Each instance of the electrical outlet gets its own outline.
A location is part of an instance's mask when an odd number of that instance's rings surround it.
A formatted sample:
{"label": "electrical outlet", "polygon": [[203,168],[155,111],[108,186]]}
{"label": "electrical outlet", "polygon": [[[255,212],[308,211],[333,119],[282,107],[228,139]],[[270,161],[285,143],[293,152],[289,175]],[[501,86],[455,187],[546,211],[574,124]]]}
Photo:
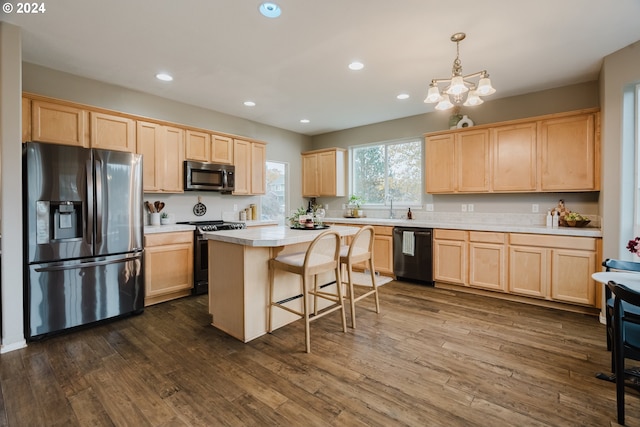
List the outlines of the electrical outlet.
{"label": "electrical outlet", "polygon": [[426,204],[426,211],[432,212],[433,210],[434,212],[434,205],[432,204]]}
{"label": "electrical outlet", "polygon": [[235,204],[233,206],[233,211],[236,212],[238,211],[238,206],[239,205]]}
{"label": "electrical outlet", "polygon": [[466,204],[462,204],[461,207],[461,211],[463,212],[467,212],[467,206]]}
{"label": "electrical outlet", "polygon": [[467,212],[474,212],[474,205],[472,204],[468,204],[467,210],[469,211]]}
{"label": "electrical outlet", "polygon": [[537,204],[532,204],[532,213],[538,213],[539,211],[539,205]]}
{"label": "electrical outlet", "polygon": [[346,204],[342,204],[342,209],[346,209]]}

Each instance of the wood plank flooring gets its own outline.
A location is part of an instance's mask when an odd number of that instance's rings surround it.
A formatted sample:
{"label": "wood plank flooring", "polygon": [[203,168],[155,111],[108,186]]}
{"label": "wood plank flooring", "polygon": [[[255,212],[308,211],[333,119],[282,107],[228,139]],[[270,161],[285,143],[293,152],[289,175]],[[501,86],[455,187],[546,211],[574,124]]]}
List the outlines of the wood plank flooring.
{"label": "wood plank flooring", "polygon": [[[245,345],[212,327],[207,312],[207,296],[189,297],[149,307],[140,315],[50,338],[0,356],[0,426],[482,426],[615,426],[615,385],[595,378],[594,373],[609,370],[610,357],[605,345],[605,330],[596,317],[395,281],[381,287],[381,314],[375,314],[371,297],[357,306],[358,328],[342,334],[338,313],[311,323],[312,354],[305,354],[303,322],[296,322]],[[627,395],[627,426],[640,426],[640,402],[637,394]]]}

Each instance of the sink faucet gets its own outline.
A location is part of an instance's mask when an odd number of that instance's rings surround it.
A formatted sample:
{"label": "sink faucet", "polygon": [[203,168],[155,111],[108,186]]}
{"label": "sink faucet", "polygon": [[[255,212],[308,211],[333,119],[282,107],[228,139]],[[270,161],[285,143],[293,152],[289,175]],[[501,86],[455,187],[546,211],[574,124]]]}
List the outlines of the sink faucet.
{"label": "sink faucet", "polygon": [[392,219],[394,218],[393,207],[393,199],[390,195],[389,197],[390,205],[389,218]]}

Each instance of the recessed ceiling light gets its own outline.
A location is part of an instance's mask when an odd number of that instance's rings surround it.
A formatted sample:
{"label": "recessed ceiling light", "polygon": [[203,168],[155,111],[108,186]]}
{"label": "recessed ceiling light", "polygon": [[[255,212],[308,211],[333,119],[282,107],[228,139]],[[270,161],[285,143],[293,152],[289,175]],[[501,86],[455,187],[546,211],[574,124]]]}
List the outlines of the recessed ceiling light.
{"label": "recessed ceiling light", "polygon": [[162,81],[168,82],[173,80],[173,77],[170,75],[166,73],[158,73],[157,75],[156,73],[156,78]]}
{"label": "recessed ceiling light", "polygon": [[257,104],[253,101],[245,101],[244,104],[245,106],[252,107],[256,105]]}
{"label": "recessed ceiling light", "polygon": [[275,3],[269,2],[265,2],[260,5],[259,10],[262,15],[269,18],[276,18],[280,16],[281,14],[281,10],[279,6]]}
{"label": "recessed ceiling light", "polygon": [[300,122],[301,123],[305,124],[310,123],[310,120],[308,119],[301,119]]}
{"label": "recessed ceiling light", "polygon": [[348,65],[349,69],[356,71],[364,68],[364,64],[360,62],[355,61]]}
{"label": "recessed ceiling light", "polygon": [[397,99],[402,100],[408,99],[410,96],[411,95],[404,93],[400,93],[402,94],[397,95]]}

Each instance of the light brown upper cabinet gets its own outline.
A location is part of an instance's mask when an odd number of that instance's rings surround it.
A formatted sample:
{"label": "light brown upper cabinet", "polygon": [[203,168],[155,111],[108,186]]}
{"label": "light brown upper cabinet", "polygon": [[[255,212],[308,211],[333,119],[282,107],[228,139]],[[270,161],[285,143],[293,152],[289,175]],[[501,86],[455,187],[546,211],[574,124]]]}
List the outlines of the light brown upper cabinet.
{"label": "light brown upper cabinet", "polygon": [[531,192],[536,191],[537,179],[537,146],[536,142],[537,128],[537,122],[500,126],[491,129],[492,165],[492,190],[496,192]]}
{"label": "light brown upper cabinet", "polygon": [[266,144],[258,142],[249,141],[240,139],[233,139],[233,151],[235,170],[235,189],[233,194],[238,195],[254,195],[265,194],[266,182]]}
{"label": "light brown upper cabinet", "polygon": [[346,150],[338,148],[316,150],[302,153],[302,161],[303,197],[333,196],[337,197],[346,195],[346,182],[345,178],[346,156]]}
{"label": "light brown upper cabinet", "polygon": [[462,132],[428,136],[426,140],[425,167],[426,193],[451,193],[462,192],[466,193],[489,192],[490,155],[489,144],[489,132],[486,128],[477,130],[466,130]]}
{"label": "light brown upper cabinet", "polygon": [[186,146],[185,159],[189,160],[206,162],[210,161],[211,151],[211,137],[208,133],[191,130],[186,130]]}
{"label": "light brown upper cabinet", "polygon": [[427,193],[538,192],[599,191],[600,150],[599,111],[591,109],[494,124],[477,126],[470,129],[444,131],[425,135],[425,187]]}
{"label": "light brown upper cabinet", "polygon": [[31,137],[35,141],[84,147],[89,147],[90,143],[88,135],[89,130],[88,125],[88,113],[86,110],[63,104],[54,103],[38,100],[33,100],[31,104]]}
{"label": "light brown upper cabinet", "polygon": [[584,114],[582,115],[543,120],[540,123],[539,139],[541,146],[541,154],[542,166],[540,180],[542,191],[576,191],[595,190],[599,189],[599,144],[596,143],[595,132],[596,114]]}
{"label": "light brown upper cabinet", "polygon": [[215,163],[228,164],[233,164],[233,140],[232,138],[220,135],[212,134],[211,137],[211,152],[210,161]]}
{"label": "light brown upper cabinet", "polygon": [[144,192],[164,192],[179,193],[183,192],[183,176],[182,172],[184,155],[184,137],[185,133],[183,129],[142,121],[137,121],[137,153],[144,155],[143,166],[143,172]]}
{"label": "light brown upper cabinet", "polygon": [[135,122],[132,118],[92,111],[90,112],[91,122],[91,147],[102,149],[122,151],[134,153],[136,148],[136,127]]}

